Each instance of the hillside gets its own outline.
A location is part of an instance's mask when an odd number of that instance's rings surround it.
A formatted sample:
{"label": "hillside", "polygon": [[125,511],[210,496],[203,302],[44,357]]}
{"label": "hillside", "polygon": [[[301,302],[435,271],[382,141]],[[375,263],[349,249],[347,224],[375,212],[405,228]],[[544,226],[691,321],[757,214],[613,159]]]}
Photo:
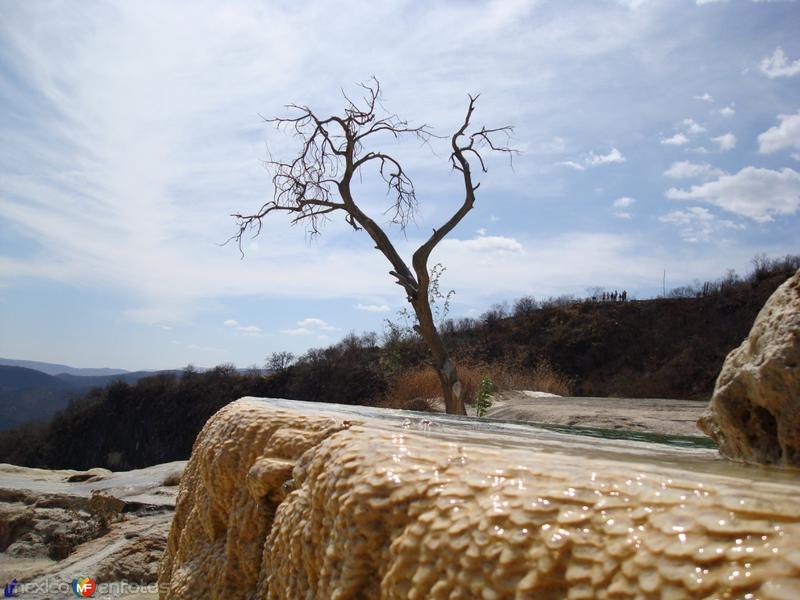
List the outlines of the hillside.
{"label": "hillside", "polygon": [[[15,366],[0,365],[0,432],[26,423],[47,421],[58,411],[64,409],[69,403],[71,399],[81,397],[94,388],[102,388],[116,381],[132,384],[141,379],[164,372],[129,372],[109,373],[90,375],[77,375],[70,373],[50,375],[38,369]],[[110,369],[70,369],[92,373],[116,370]],[[15,361],[20,363],[60,367],[63,365],[53,365],[31,361]],[[14,362],[7,359],[2,359],[7,362]]]}
{"label": "hillside", "polygon": [[53,376],[28,368],[8,366],[0,366],[0,431],[9,429],[33,420],[47,420],[58,411],[66,407],[72,394],[76,391],[71,384]]}
{"label": "hillside", "polygon": [[[465,387],[474,395],[475,382],[490,376],[503,389],[546,389],[535,382],[555,377],[566,395],[708,400],[724,357],[744,339],[764,301],[800,264],[794,256],[741,280],[730,277],[692,290],[678,290],[674,298],[608,303],[559,299],[538,303],[522,298],[510,313],[495,307],[480,318],[445,323],[443,335],[463,371]],[[229,364],[202,373],[188,368],[179,375],[169,373],[143,378],[132,384],[121,381],[94,390],[59,413],[48,424],[30,425],[0,433],[0,462],[52,468],[92,468],[130,469],[187,458],[197,433],[210,416],[227,403],[247,395],[352,404],[427,408],[423,399],[437,393],[435,376],[425,378],[426,349],[415,336],[395,328],[379,343],[376,334],[351,335],[331,347],[310,350],[291,365],[271,374],[238,371]]]}
{"label": "hillside", "polygon": [[451,336],[451,344],[464,359],[474,362],[514,361],[524,365],[532,365],[541,360],[548,360],[557,371],[566,375],[574,381],[573,393],[580,396],[658,397],[706,400],[710,397],[716,377],[727,353],[738,345],[747,334],[757,313],[774,288],[774,282],[766,281],[755,288],[722,297],[667,299],[620,303],[585,303],[541,309],[454,332]]}

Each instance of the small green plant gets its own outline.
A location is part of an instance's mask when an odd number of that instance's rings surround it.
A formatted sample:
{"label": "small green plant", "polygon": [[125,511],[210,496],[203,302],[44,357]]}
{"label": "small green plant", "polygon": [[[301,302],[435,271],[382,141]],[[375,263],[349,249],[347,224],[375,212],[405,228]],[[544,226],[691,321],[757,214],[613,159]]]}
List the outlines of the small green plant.
{"label": "small green plant", "polygon": [[484,417],[487,411],[491,406],[491,395],[495,388],[495,386],[489,378],[483,378],[480,383],[477,394],[476,411],[477,417]]}

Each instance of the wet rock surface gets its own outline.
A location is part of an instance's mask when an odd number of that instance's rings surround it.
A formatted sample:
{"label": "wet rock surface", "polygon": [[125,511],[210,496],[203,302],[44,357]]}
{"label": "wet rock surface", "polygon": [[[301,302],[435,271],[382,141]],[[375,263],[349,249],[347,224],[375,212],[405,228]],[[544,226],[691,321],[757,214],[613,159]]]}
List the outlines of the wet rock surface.
{"label": "wet rock surface", "polygon": [[698,426],[717,442],[722,455],[732,459],[751,463],[772,464],[800,468],[800,270],[775,291],[759,313],[747,339],[726,358],[707,412],[698,422]]}
{"label": "wet rock surface", "polygon": [[344,407],[241,399],[211,418],[199,437],[184,478],[160,576],[164,599],[213,597],[282,599],[311,598],[591,598],[800,597],[800,482],[784,473],[729,465],[714,460],[711,450],[659,450],[653,445],[589,441],[544,432],[531,441],[529,428],[482,424],[463,419],[402,420]]}
{"label": "wet rock surface", "polygon": [[76,577],[92,577],[98,584],[97,598],[152,598],[157,596],[155,585],[159,562],[163,553],[177,495],[176,474],[180,474],[185,463],[177,462],[124,473],[93,469],[85,472],[30,469],[9,465],[0,465],[0,581],[3,585],[16,579],[23,598],[61,598],[73,596],[68,584]]}
{"label": "wet rock surface", "polygon": [[703,436],[696,423],[707,407],[706,403],[691,400],[576,397],[538,396],[534,393],[522,391],[499,392],[493,397],[492,404],[486,414],[487,418],[555,424],[559,425],[645,432],[670,435],[693,436]]}

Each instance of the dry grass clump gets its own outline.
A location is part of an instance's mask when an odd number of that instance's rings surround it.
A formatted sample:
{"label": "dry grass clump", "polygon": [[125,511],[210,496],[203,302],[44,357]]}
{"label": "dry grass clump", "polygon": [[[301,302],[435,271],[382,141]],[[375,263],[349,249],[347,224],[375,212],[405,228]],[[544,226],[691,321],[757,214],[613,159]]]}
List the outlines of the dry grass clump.
{"label": "dry grass clump", "polygon": [[[384,398],[377,405],[381,407],[423,411],[435,411],[436,400],[442,397],[441,385],[435,370],[429,366],[421,366],[408,369],[394,377]],[[457,368],[462,387],[462,394],[466,402],[470,403],[474,401],[476,392],[482,376],[480,371],[468,366],[458,366]]]}
{"label": "dry grass clump", "polygon": [[562,396],[571,396],[574,383],[573,380],[558,372],[554,368],[548,361],[542,360],[532,367],[523,367],[513,364],[497,363],[483,367],[498,391],[513,390],[529,390],[546,392]]}
{"label": "dry grass clump", "polygon": [[[531,390],[542,391],[564,396],[570,396],[573,383],[570,379],[557,372],[548,361],[541,361],[532,367],[524,367],[514,364],[499,363],[489,364],[458,365],[457,369],[462,386],[462,396],[467,404],[474,404],[480,381],[484,378],[489,378],[497,391],[512,390]],[[377,405],[383,407],[422,411],[435,411],[436,399],[441,398],[441,385],[434,369],[428,366],[410,368],[393,378],[385,397]]]}

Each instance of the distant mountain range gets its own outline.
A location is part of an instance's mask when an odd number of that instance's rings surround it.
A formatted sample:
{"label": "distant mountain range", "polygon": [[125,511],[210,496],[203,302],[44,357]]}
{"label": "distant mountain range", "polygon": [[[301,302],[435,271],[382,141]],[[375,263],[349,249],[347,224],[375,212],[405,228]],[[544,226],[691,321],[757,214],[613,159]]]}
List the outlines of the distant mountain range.
{"label": "distant mountain range", "polygon": [[[116,381],[132,384],[144,378],[166,373],[180,375],[182,371],[177,369],[137,371],[109,368],[77,368],[61,364],[16,359],[0,358],[0,431],[5,431],[26,423],[47,421],[57,412],[67,406],[72,399],[81,397],[93,388],[104,387]],[[209,369],[199,367],[194,370],[201,373]],[[248,373],[251,369],[236,369],[241,373]]]}
{"label": "distant mountain range", "polygon": [[[143,378],[162,373],[180,373],[180,371],[144,371],[130,372],[119,369],[79,369],[61,365],[32,361],[0,359],[0,431],[7,430],[28,422],[49,420],[56,412],[66,407],[71,399],[82,396],[94,387],[103,387],[118,380],[131,384]],[[19,365],[36,365],[36,368]]]}
{"label": "distant mountain range", "polygon": [[124,369],[102,368],[77,368],[59,364],[35,361],[0,358],[0,366],[22,367],[28,369],[32,369],[50,375],[54,375],[67,374],[77,376],[104,376],[124,374],[130,372]]}

